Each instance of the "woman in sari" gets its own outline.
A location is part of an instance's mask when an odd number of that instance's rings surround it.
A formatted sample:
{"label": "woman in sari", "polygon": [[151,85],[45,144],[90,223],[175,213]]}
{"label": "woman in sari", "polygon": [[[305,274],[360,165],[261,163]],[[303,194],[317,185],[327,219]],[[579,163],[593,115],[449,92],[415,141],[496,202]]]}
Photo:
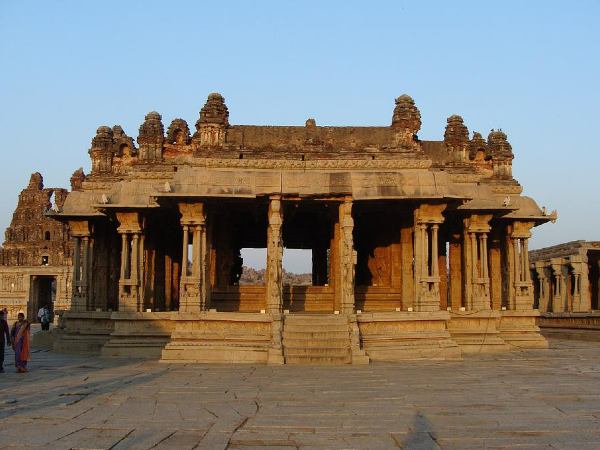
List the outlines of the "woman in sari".
{"label": "woman in sari", "polygon": [[18,322],[15,322],[12,328],[12,344],[15,355],[15,364],[17,372],[22,373],[27,371],[27,362],[30,358],[29,343],[30,345],[30,323],[26,320],[23,313],[18,313]]}

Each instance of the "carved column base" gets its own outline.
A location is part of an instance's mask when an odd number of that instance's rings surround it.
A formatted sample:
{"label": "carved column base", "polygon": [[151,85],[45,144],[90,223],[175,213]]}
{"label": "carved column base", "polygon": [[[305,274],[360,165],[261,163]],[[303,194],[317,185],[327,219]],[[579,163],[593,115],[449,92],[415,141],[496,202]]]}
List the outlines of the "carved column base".
{"label": "carved column base", "polygon": [[491,301],[489,296],[482,295],[484,296],[474,296],[472,299],[472,304],[470,310],[481,311],[486,311],[491,310]]}
{"label": "carved column base", "polygon": [[515,284],[515,301],[514,310],[519,311],[528,311],[533,310],[533,285],[529,282],[520,282]]}
{"label": "carved column base", "polygon": [[589,310],[584,306],[586,305],[582,305],[582,298],[581,294],[575,294],[573,295],[572,306],[572,311],[575,312],[589,312]]}
{"label": "carved column base", "polygon": [[422,282],[420,291],[416,301],[415,310],[421,312],[440,311],[440,297],[438,284],[437,280],[433,282]]}
{"label": "carved column base", "polygon": [[282,339],[283,327],[283,323],[282,318],[280,314],[273,314],[273,321],[271,325],[272,338],[271,339],[271,346],[268,351],[267,360],[267,364],[284,364],[285,362],[283,352]]}
{"label": "carved column base", "polygon": [[199,281],[192,278],[187,278],[181,282],[179,309],[180,312],[199,312],[203,310],[203,306],[201,300]]}
{"label": "carved column base", "polygon": [[354,314],[354,304],[345,304],[341,306],[341,311],[339,311],[343,314],[349,315]]}
{"label": "carved column base", "polygon": [[121,296],[119,299],[119,311],[124,312],[136,312],[140,311],[137,297],[128,295],[129,296]]}
{"label": "carved column base", "polygon": [[360,330],[358,324],[357,317],[354,313],[348,316],[351,344],[350,347],[352,358],[352,364],[370,364],[370,359],[363,348],[361,348],[360,341]]}
{"label": "carved column base", "polygon": [[70,310],[72,311],[79,312],[83,312],[87,310],[86,304],[87,302],[87,298],[75,294],[72,298]]}

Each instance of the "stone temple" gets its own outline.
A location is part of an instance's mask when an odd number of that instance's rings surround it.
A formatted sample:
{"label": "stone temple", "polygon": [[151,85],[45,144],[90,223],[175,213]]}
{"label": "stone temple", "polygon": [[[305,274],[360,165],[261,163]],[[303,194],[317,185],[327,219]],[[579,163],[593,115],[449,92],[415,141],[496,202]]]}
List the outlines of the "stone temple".
{"label": "stone temple", "polygon": [[[449,116],[442,141],[422,141],[418,137],[422,117],[412,98],[404,94],[396,99],[390,125],[362,127],[320,126],[311,118],[302,126],[269,126],[231,125],[224,97],[213,92],[202,108],[193,133],[184,119],[174,119],[165,131],[160,113],[150,111],[140,127],[136,145],[120,126],[99,126],[89,151],[93,167],[87,176],[79,170],[72,179],[72,191],[48,215],[68,226],[72,240],[72,297],[69,309],[62,312],[56,350],[98,352],[105,356],[134,356],[186,362],[311,363],[360,363],[421,358],[456,358],[467,352],[487,352],[548,346],[538,331],[528,248],[532,228],[557,217],[540,209],[512,176],[513,151],[503,130],[492,130],[486,140],[477,131],[471,136],[460,115]],[[298,286],[282,283],[282,256],[286,249],[310,250],[312,257],[312,285]],[[243,263],[241,249],[266,249],[266,275],[263,285],[239,284]]]}
{"label": "stone temple", "polygon": [[51,309],[64,310],[69,308],[71,301],[71,280],[72,270],[71,266],[72,246],[67,225],[56,221],[47,216],[46,212],[53,209],[57,211],[61,208],[68,193],[66,189],[44,187],[42,175],[36,172],[31,175],[28,186],[21,191],[11,222],[5,233],[5,241],[0,250],[0,308],[7,308],[9,320],[16,320],[18,311],[23,311],[29,320],[37,321],[37,311],[42,305],[46,305]]}

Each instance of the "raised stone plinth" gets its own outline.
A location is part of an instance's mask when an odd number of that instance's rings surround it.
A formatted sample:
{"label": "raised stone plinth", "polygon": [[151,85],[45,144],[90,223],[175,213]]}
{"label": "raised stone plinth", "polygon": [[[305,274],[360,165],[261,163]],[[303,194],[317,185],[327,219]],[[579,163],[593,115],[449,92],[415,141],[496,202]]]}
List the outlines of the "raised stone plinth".
{"label": "raised stone plinth", "polygon": [[544,313],[537,317],[537,324],[545,336],[566,339],[572,339],[594,341],[600,341],[600,311],[593,311],[595,312],[579,313],[566,312],[556,313]]}
{"label": "raised stone plinth", "polygon": [[450,320],[448,328],[453,339],[460,347],[461,352],[465,354],[474,353],[489,353],[509,350],[509,348],[502,338],[499,330],[500,318],[500,311],[486,310],[474,311],[470,310],[468,311],[452,311],[450,314]]}
{"label": "raised stone plinth", "polygon": [[267,363],[270,358],[274,358],[272,345],[272,329],[273,317],[267,314],[212,312],[202,312],[200,313],[181,313],[173,315],[174,329],[170,341],[162,352],[161,361],[168,362],[229,363]]}
{"label": "raised stone plinth", "polygon": [[59,320],[59,325],[56,338],[53,347],[55,351],[68,353],[99,354],[105,343],[110,339],[110,335],[114,330],[114,323],[111,319],[112,312],[97,311],[75,312],[62,312],[62,314]]}
{"label": "raised stone plinth", "polygon": [[540,313],[536,310],[528,310],[524,311],[501,311],[501,317],[499,327],[500,334],[502,338],[509,346],[526,349],[548,348],[548,342],[542,335],[539,328],[536,324],[536,320]]}
{"label": "raised stone plinth", "polygon": [[159,359],[163,349],[170,339],[174,324],[171,320],[172,312],[114,312],[111,317],[114,323],[114,330],[111,334],[108,342],[102,347],[101,355],[107,357],[125,357],[138,358]]}
{"label": "raised stone plinth", "polygon": [[372,361],[396,361],[416,359],[459,359],[461,355],[459,347],[452,339],[447,327],[447,323],[450,318],[449,312],[444,311],[434,312],[381,312],[365,313],[357,315],[357,319],[363,347],[366,353]]}

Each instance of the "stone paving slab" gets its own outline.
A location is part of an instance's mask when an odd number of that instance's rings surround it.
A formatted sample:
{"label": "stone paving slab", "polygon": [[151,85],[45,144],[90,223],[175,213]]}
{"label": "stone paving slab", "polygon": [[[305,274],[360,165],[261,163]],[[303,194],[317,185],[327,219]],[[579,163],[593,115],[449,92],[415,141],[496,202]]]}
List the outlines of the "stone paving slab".
{"label": "stone paving slab", "polygon": [[13,373],[12,355],[7,348],[6,373],[0,375],[0,448],[93,449],[289,449],[596,449],[600,447],[600,346],[595,342],[552,340],[550,349],[491,355],[472,355],[461,361],[409,361],[397,364],[377,363],[366,366],[275,366],[167,364],[149,361],[109,359],[60,354],[35,349],[28,374]]}

